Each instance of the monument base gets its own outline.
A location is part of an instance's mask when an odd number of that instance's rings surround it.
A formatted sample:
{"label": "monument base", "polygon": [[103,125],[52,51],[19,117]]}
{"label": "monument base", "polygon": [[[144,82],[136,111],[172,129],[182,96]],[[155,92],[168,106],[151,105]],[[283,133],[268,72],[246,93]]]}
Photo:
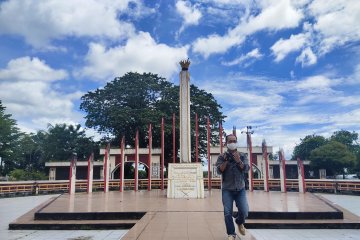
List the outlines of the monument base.
{"label": "monument base", "polygon": [[204,187],[202,166],[201,163],[181,163],[175,164],[170,162],[168,168],[169,169],[168,174],[167,197],[170,198],[204,198]]}

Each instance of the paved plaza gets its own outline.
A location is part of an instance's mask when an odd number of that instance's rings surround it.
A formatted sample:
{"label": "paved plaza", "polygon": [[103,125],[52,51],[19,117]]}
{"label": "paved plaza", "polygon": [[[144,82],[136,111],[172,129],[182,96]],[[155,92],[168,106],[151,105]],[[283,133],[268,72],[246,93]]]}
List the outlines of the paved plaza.
{"label": "paved plaza", "polygon": [[[176,200],[169,201],[162,199],[159,201],[148,201],[147,207],[145,207],[146,199],[140,197],[134,202],[130,202],[119,200],[116,204],[124,203],[123,207],[127,209],[136,206],[142,206],[142,210],[152,209],[153,211],[165,204],[171,211],[170,215],[165,212],[157,214],[155,222],[150,223],[156,226],[158,234],[144,232],[141,239],[168,239],[167,235],[172,237],[172,239],[194,239],[188,236],[196,236],[196,232],[191,233],[184,231],[190,227],[183,225],[194,225],[202,219],[200,212],[207,208],[211,208],[215,211],[209,214],[214,216],[205,220],[211,225],[211,229],[206,234],[195,239],[225,239],[224,224],[221,214],[217,211],[221,210],[221,205],[219,197],[209,198],[204,207],[195,200],[188,200],[187,207],[192,213],[186,214],[177,211],[179,206]],[[0,239],[70,239],[74,240],[89,239],[131,239],[131,231],[121,230],[52,230],[48,231],[32,230],[8,230],[8,224],[25,213],[42,203],[57,195],[42,196],[11,198],[0,199]],[[305,239],[360,239],[360,230],[346,229],[327,229],[323,230],[317,229],[250,229],[247,237],[241,239],[249,239],[266,240],[275,239],[279,240],[284,239],[292,239],[296,240]],[[322,194],[319,196],[325,198],[336,205],[345,209],[359,216],[360,214],[360,196],[333,195],[329,194]],[[89,204],[81,204],[69,207],[68,211],[85,211],[89,208]],[[304,210],[301,204],[289,204],[286,208],[291,211],[297,210]],[[258,210],[262,210],[262,206],[260,202],[250,201],[250,207]],[[58,204],[67,199],[65,194],[52,207],[44,210],[49,211],[56,209]],[[175,224],[178,232],[165,231],[171,229],[171,224]],[[294,193],[285,194],[286,199],[291,199],[294,195]],[[277,199],[271,198],[267,201],[275,201],[282,202],[284,198]],[[87,194],[80,194],[78,200],[84,200]],[[108,211],[112,211],[110,206],[114,206],[114,202],[108,205]],[[146,192],[141,193],[135,194],[143,197]],[[97,204],[94,204],[95,208],[103,208]],[[312,206],[309,206],[309,211],[313,211]],[[198,228],[204,230],[205,225]],[[104,195],[97,194],[98,198]],[[128,195],[133,195],[136,193],[132,192]],[[110,191],[110,195],[115,193]],[[164,226],[164,222],[169,223]],[[173,238],[175,234],[178,238]],[[207,234],[211,238],[206,238]],[[284,207],[280,210],[284,211]]]}
{"label": "paved plaza", "polygon": [[79,230],[75,231],[71,230],[51,231],[27,230],[8,230],[9,223],[32,209],[42,203],[58,195],[45,195],[43,196],[20,197],[16,198],[6,198],[0,199],[0,239],[3,240],[49,240],[47,239],[56,240],[106,240],[119,240],[128,230]]}

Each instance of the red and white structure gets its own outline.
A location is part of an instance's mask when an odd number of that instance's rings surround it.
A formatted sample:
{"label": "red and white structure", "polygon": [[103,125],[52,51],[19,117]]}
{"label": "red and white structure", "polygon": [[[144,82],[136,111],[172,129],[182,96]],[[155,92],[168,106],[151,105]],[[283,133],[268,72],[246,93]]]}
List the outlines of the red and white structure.
{"label": "red and white structure", "polygon": [[110,170],[110,163],[109,159],[110,153],[110,144],[108,144],[105,150],[104,159],[103,175],[104,177],[104,191],[105,193],[109,192],[109,188]]}
{"label": "red and white structure", "polygon": [[172,140],[173,144],[173,163],[177,162],[176,161],[176,154],[177,156],[176,151],[176,128],[175,123],[176,125],[176,121],[175,112],[172,117],[172,134],[173,140],[172,138],[173,142]]}
{"label": "red and white structure", "polygon": [[223,131],[222,124],[220,121],[219,126],[219,138],[220,150],[220,154],[224,153],[223,152]]}
{"label": "red and white structure", "polygon": [[94,161],[94,153],[91,153],[90,157],[88,159],[88,165],[87,182],[87,193],[91,193],[92,192],[93,184],[93,177]]}
{"label": "red and white structure", "polygon": [[161,157],[160,161],[161,161],[160,173],[161,183],[161,187],[160,185],[161,190],[164,190],[164,160],[165,162],[164,155],[164,146],[165,142],[164,135],[164,117],[162,117],[161,124]]}
{"label": "red and white structure", "polygon": [[120,158],[119,169],[120,167],[119,176],[119,181],[120,179],[119,187],[120,185],[119,191],[122,192],[123,192],[124,188],[124,173],[125,155],[125,136],[123,136],[121,141],[120,148],[121,155]]}
{"label": "red and white structure", "polygon": [[306,191],[306,186],[305,179],[304,168],[303,161],[299,158],[297,158],[298,174],[298,180],[299,192],[301,193],[305,193]]}
{"label": "red and white structure", "polygon": [[134,191],[138,191],[138,173],[139,157],[139,132],[140,131],[136,130],[135,143],[135,163],[134,180]]}
{"label": "red and white structure", "polygon": [[266,142],[267,141],[263,140],[262,145],[262,150],[263,156],[264,162],[263,160],[262,168],[264,184],[264,191],[267,192],[269,191],[269,166],[268,155]]}
{"label": "red and white structure", "polygon": [[151,189],[151,185],[152,169],[151,157],[152,155],[152,125],[150,122],[148,132],[148,191],[152,190]]}
{"label": "red and white structure", "polygon": [[211,160],[210,143],[211,134],[210,123],[210,119],[211,118],[207,117],[207,151],[208,167],[208,189],[210,192],[211,188]]}
{"label": "red and white structure", "polygon": [[198,122],[198,115],[196,112],[195,117],[195,161],[197,164],[199,160],[198,159],[199,151],[198,147],[199,137]]}
{"label": "red and white structure", "polygon": [[286,167],[284,153],[283,149],[280,149],[279,154],[279,158],[280,176],[280,182],[281,192],[287,193],[286,184]]}
{"label": "red and white structure", "polygon": [[76,170],[77,156],[75,152],[71,160],[69,171],[69,194],[75,194],[76,180]]}

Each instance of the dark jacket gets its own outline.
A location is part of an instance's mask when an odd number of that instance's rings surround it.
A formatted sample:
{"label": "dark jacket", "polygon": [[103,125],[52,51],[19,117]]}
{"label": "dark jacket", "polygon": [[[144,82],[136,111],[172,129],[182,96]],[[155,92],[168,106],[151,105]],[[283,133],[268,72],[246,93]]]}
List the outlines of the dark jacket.
{"label": "dark jacket", "polygon": [[[222,189],[226,190],[230,190],[237,191],[245,187],[245,173],[249,171],[249,163],[248,158],[246,153],[240,153],[240,158],[241,160],[244,164],[244,169],[241,169],[240,166],[235,160],[231,153],[227,151],[226,153],[220,154],[217,160],[216,164],[217,172],[222,175]],[[228,161],[227,165],[223,173],[220,170],[220,166],[224,161]]]}

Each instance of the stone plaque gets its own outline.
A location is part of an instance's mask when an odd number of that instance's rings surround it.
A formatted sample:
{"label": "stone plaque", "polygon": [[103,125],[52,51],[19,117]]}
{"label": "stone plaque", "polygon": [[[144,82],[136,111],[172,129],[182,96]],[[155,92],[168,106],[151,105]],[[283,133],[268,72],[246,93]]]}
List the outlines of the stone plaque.
{"label": "stone plaque", "polygon": [[201,163],[187,163],[173,164],[169,164],[168,180],[167,197],[170,198],[204,198],[204,191],[203,174],[202,167]]}

